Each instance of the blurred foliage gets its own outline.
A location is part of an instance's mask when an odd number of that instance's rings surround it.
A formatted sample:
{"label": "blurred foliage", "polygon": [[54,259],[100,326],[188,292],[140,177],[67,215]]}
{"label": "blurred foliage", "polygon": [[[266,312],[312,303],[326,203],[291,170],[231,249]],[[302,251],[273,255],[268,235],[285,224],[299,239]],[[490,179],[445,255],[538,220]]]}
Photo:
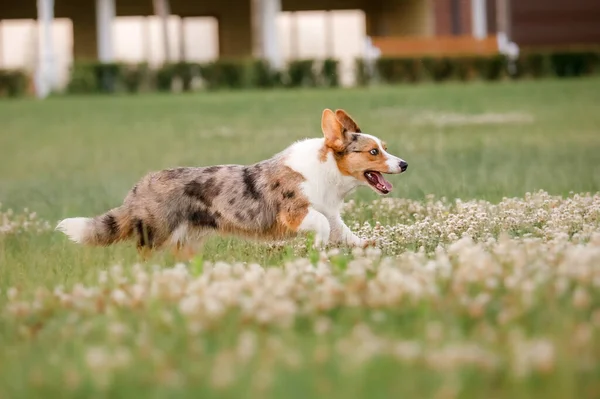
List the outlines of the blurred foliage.
{"label": "blurred foliage", "polygon": [[320,77],[321,77],[321,84],[327,87],[336,87],[340,85],[339,76],[339,61],[335,59],[329,58],[323,61],[322,66]]}
{"label": "blurred foliage", "polygon": [[417,58],[405,58],[383,57],[376,60],[376,71],[381,82],[390,84],[405,83],[414,83],[423,79],[423,67],[422,60]]}
{"label": "blurred foliage", "polygon": [[146,63],[139,64],[127,65],[123,68],[122,75],[123,83],[125,88],[127,92],[132,93],[137,93],[144,90],[144,89],[148,90],[151,83],[152,74],[148,64]]}
{"label": "blurred foliage", "polygon": [[294,60],[289,63],[287,72],[288,76],[287,82],[289,87],[313,87],[317,86],[317,79],[315,71],[315,60],[309,59],[303,60]]}
{"label": "blurred foliage", "polygon": [[422,60],[424,71],[428,78],[436,82],[452,79],[455,75],[457,70],[457,65],[450,59],[446,57],[439,58],[427,57]]}
{"label": "blurred foliage", "polygon": [[18,70],[4,70],[0,69],[0,97],[16,97],[21,96],[25,94],[27,90],[27,86],[29,79],[28,75],[24,71]]}
{"label": "blurred foliage", "polygon": [[97,91],[96,77],[93,68],[94,63],[84,62],[76,62],[71,68],[71,78],[67,87],[67,92],[72,94],[91,93]]}
{"label": "blurred foliage", "polygon": [[[260,59],[222,59],[205,63],[180,62],[163,64],[157,68],[152,68],[146,63],[134,64],[87,62],[75,62],[72,67],[70,79],[66,93],[110,93],[121,92],[136,93],[144,91],[170,92],[176,90],[193,91],[200,87],[208,90],[288,87],[292,88],[309,87],[338,87],[340,83],[340,60],[329,58],[324,60],[306,59],[291,61],[281,70],[272,67],[268,61]],[[567,78],[591,75],[600,72],[600,50],[530,50],[524,49],[517,60],[509,61],[504,55],[444,57],[381,57],[372,63],[360,58],[355,60],[354,68],[356,85],[365,86],[376,83],[387,84],[412,84],[421,82],[468,81],[495,81],[507,79]],[[27,92],[28,77],[27,72],[16,70],[0,70],[0,96],[22,96]]]}
{"label": "blurred foliage", "polygon": [[171,91],[173,85],[173,81],[175,76],[175,68],[169,64],[165,64],[156,71],[155,78],[155,83],[157,91],[162,91],[166,92]]}
{"label": "blurred foliage", "polygon": [[594,74],[600,69],[600,51],[585,51],[546,51],[542,52],[524,51],[514,63],[513,68],[508,68],[511,63],[504,55],[445,57],[437,58],[433,57],[415,58],[383,57],[376,60],[376,77],[368,73],[364,60],[357,60],[356,67],[357,82],[361,85],[365,85],[373,81],[378,80],[383,83],[393,84],[426,81],[440,82],[450,80],[470,81],[475,80],[495,81],[507,78],[576,77]]}
{"label": "blurred foliage", "polygon": [[267,88],[279,87],[283,85],[281,72],[272,67],[269,62],[265,60],[258,59],[249,61],[247,67],[247,82],[250,87]]}
{"label": "blurred foliage", "polygon": [[359,58],[355,60],[355,78],[357,86],[365,86],[369,84],[373,78],[373,74],[371,69],[368,63],[365,59]]}

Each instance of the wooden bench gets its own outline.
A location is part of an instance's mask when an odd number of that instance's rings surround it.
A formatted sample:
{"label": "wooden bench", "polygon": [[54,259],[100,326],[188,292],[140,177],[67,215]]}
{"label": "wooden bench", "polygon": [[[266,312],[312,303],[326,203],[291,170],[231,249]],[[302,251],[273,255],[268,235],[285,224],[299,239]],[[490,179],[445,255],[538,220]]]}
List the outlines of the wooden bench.
{"label": "wooden bench", "polygon": [[498,54],[499,52],[496,36],[489,36],[483,39],[479,40],[471,36],[438,36],[436,37],[371,37],[372,44],[380,50],[382,57],[411,57],[440,56],[448,57],[466,55],[489,55]]}

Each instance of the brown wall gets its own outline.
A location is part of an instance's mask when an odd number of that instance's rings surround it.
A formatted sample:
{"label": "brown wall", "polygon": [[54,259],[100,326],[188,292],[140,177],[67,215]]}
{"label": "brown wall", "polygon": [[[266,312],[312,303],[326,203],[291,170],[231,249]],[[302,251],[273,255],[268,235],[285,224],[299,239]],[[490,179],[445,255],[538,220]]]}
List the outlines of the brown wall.
{"label": "brown wall", "polygon": [[[301,11],[324,10],[341,10],[364,9],[372,2],[369,0],[281,0],[282,4],[282,11]],[[391,0],[395,2],[399,0]],[[377,1],[373,1],[375,4]]]}
{"label": "brown wall", "polygon": [[74,56],[78,59],[92,60],[97,58],[96,18],[95,13],[95,1],[91,0],[59,0],[55,2],[55,11],[56,17],[70,18],[72,20],[73,32],[73,50]]}
{"label": "brown wall", "polygon": [[[433,10],[435,22],[435,34],[441,36],[464,35],[469,35],[472,33],[471,22],[471,0],[433,0],[434,5]],[[456,11],[456,16],[452,15]]]}
{"label": "brown wall", "polygon": [[471,0],[459,0],[459,18],[460,30],[459,35],[472,35],[472,19],[471,4]]}
{"label": "brown wall", "polygon": [[434,25],[433,14],[431,10],[431,2],[436,0],[398,0],[385,2],[381,1],[372,3],[365,9],[367,26],[367,35],[374,36],[430,36],[434,34]]}
{"label": "brown wall", "polygon": [[450,35],[452,31],[451,12],[450,0],[438,0],[434,2],[434,8],[435,30],[435,35]]}
{"label": "brown wall", "polygon": [[600,44],[600,0],[513,0],[510,5],[511,9],[511,39],[521,46],[552,46],[584,44]]}
{"label": "brown wall", "polygon": [[496,4],[496,0],[486,0],[487,23],[487,31],[488,35],[494,35],[497,31],[497,23],[496,19],[497,17]]}

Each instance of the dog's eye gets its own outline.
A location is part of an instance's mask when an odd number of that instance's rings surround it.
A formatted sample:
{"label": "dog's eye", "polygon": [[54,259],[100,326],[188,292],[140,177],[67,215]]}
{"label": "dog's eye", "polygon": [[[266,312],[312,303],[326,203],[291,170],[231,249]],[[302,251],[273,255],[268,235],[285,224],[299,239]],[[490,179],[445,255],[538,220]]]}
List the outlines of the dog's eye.
{"label": "dog's eye", "polygon": [[379,154],[379,150],[377,149],[372,149],[371,151],[370,149],[370,154],[374,156],[378,155]]}

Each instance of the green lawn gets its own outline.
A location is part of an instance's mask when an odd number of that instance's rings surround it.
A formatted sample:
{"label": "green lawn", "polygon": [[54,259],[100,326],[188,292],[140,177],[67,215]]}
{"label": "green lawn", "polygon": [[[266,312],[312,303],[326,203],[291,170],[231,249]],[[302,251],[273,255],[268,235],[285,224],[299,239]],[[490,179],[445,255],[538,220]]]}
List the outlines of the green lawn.
{"label": "green lawn", "polygon": [[[201,258],[189,265],[184,284],[167,273],[172,284],[190,288],[194,279],[217,273],[201,261],[247,262],[284,270],[247,288],[274,305],[272,318],[247,317],[238,303],[212,315],[208,310],[193,312],[194,302],[161,291],[161,277],[151,271],[174,266],[170,256],[162,253],[138,268],[150,278],[142,305],[130,303],[137,277],[128,275],[137,259],[133,244],[106,248],[81,248],[53,231],[0,233],[0,397],[66,396],[163,397],[171,395],[235,397],[473,397],[598,397],[600,393],[600,295],[600,255],[600,199],[569,194],[600,192],[600,79],[590,79],[492,84],[402,86],[366,89],[208,93],[189,95],[56,98],[41,102],[26,100],[0,102],[0,211],[27,209],[53,226],[61,217],[97,215],[119,204],[131,186],[146,172],[167,167],[257,162],[270,156],[300,138],[320,136],[320,116],[323,108],[345,108],[364,130],[387,141],[390,152],[409,162],[408,174],[392,177],[394,203],[372,203],[378,196],[364,187],[352,196],[358,202],[344,214],[349,224],[380,221],[384,226],[382,233],[363,226],[364,234],[377,234],[386,262],[342,249],[340,254],[321,255],[321,264],[342,287],[343,297],[316,311],[307,298],[322,298],[323,279],[301,284],[283,264],[292,260],[317,264],[320,255],[303,247],[303,240],[276,249],[235,239],[210,239]],[[386,287],[406,293],[380,303],[362,291],[390,261],[406,281],[427,269],[428,261],[444,264],[439,256],[447,256],[457,274],[422,275],[417,283],[440,292],[417,297],[401,285]],[[238,266],[246,271],[226,273],[223,291],[231,295],[250,266]],[[97,274],[116,264],[122,265],[128,278],[115,277],[104,283]],[[223,301],[214,276],[199,298]],[[587,267],[584,277],[563,274],[571,263]],[[468,300],[484,295],[483,314]],[[353,266],[363,271],[366,281],[354,282]],[[464,231],[473,237],[475,244],[459,244]],[[569,346],[579,335],[589,334],[576,349]],[[51,292],[60,284],[69,298]],[[459,271],[480,277],[463,281]],[[547,194],[524,198],[526,193],[540,190]],[[97,291],[85,293],[75,285],[80,284]],[[467,208],[454,204],[456,198],[467,201]],[[477,264],[491,274],[481,278]],[[124,291],[128,299],[123,303],[116,290]],[[520,286],[533,280],[534,291]],[[510,245],[497,238],[508,233]],[[534,371],[523,376],[520,368]],[[505,282],[512,275],[517,283]]]}

